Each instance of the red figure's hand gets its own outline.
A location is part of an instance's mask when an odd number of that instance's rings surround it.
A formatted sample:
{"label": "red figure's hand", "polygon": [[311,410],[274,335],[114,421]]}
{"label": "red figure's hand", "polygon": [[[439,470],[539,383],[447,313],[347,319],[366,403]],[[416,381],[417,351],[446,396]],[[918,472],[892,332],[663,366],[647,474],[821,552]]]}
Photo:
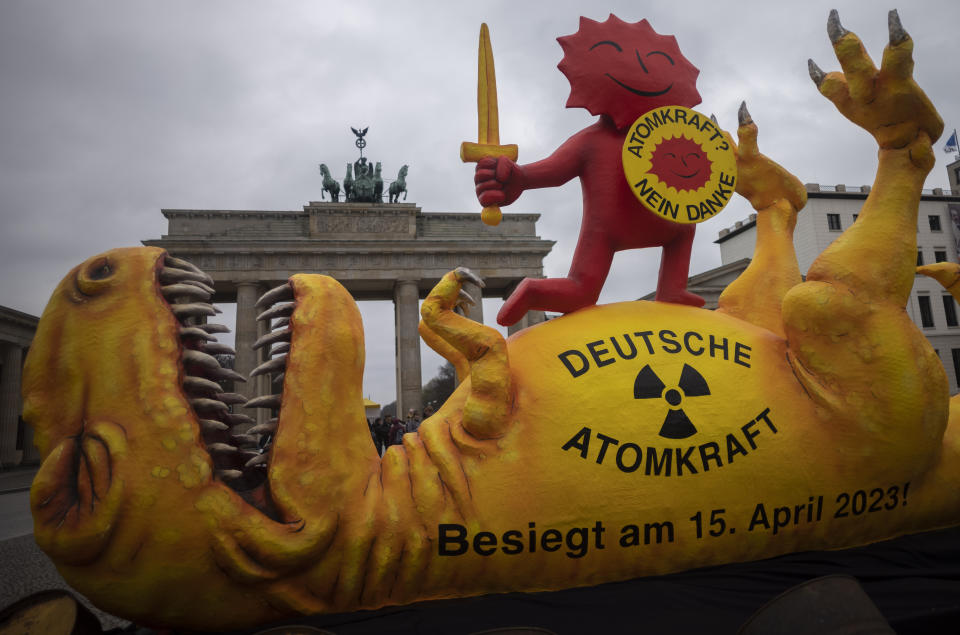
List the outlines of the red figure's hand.
{"label": "red figure's hand", "polygon": [[500,205],[508,205],[515,201],[525,189],[524,176],[520,167],[509,158],[501,156],[481,159],[477,164],[475,175],[476,192],[479,201],[483,206]]}

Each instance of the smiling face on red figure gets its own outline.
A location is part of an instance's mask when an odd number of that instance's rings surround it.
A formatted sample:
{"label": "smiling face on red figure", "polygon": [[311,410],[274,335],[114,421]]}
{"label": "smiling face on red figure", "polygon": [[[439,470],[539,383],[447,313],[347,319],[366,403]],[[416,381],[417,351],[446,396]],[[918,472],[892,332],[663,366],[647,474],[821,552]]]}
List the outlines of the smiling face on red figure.
{"label": "smiling face on red figure", "polygon": [[566,104],[568,108],[583,107],[594,115],[609,115],[620,130],[652,108],[668,105],[694,106],[702,102],[695,83],[699,72],[681,53],[674,37],[657,34],[646,20],[635,23],[628,23],[611,14],[604,23],[581,17],[578,33],[557,38],[564,52],[564,57],[558,66],[571,84],[571,92]]}

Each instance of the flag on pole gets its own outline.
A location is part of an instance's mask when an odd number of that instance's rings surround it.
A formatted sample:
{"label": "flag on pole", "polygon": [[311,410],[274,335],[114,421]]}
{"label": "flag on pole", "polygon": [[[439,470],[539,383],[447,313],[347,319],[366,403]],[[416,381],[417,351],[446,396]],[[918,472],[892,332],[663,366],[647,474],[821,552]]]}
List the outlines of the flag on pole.
{"label": "flag on pole", "polygon": [[956,130],[954,130],[953,134],[949,137],[944,147],[944,151],[948,153],[953,152],[958,152],[958,138]]}

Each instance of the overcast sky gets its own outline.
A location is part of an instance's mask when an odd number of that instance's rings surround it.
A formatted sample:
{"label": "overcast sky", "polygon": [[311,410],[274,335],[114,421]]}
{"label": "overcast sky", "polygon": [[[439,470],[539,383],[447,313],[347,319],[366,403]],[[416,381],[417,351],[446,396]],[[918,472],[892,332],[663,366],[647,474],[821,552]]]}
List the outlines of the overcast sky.
{"label": "overcast sky", "polygon": [[[873,2],[810,0],[787,4],[764,1],[631,2],[563,1],[536,2],[192,1],[1,0],[0,15],[0,304],[39,316],[54,286],[71,267],[103,250],[161,236],[167,230],[160,208],[298,210],[321,195],[318,162],[340,167],[357,158],[350,126],[369,126],[367,156],[383,163],[385,177],[409,163],[408,197],[426,212],[478,212],[472,185],[473,166],[458,162],[459,143],[476,137],[476,49],[480,22],[490,25],[498,79],[502,142],[519,144],[521,163],[543,158],[570,135],[594,121],[584,109],[564,109],[570,85],[556,67],[562,56],[556,37],[576,32],[581,14],[602,21],[611,12],[628,22],[647,18],[660,34],[675,34],[683,54],[699,69],[700,112],[716,113],[722,127],[734,130],[738,103],[745,99],[760,129],[760,147],[806,182],[858,185],[873,183],[876,149],[869,135],[845,121],[817,91],[806,73],[810,56],[826,71],[838,69],[824,28],[829,10],[837,7],[845,27],[859,34],[877,61],[887,38],[886,7]],[[915,41],[916,77],[944,118],[948,131],[936,145],[937,163],[925,187],[947,187],[943,141],[960,122],[960,76],[956,59],[960,36],[960,1],[915,1],[900,7],[902,22]],[[538,235],[558,242],[545,262],[547,276],[566,275],[581,218],[579,183],[574,182],[561,188],[528,192],[507,211],[542,213]],[[384,405],[395,398],[392,303],[363,303],[368,353],[364,393]],[[654,249],[618,254],[600,301],[631,300],[654,290],[660,254]],[[753,211],[736,200],[722,214],[698,227],[691,274],[720,265],[716,233]],[[423,376],[427,382],[443,360],[424,349]],[[483,311],[491,323],[502,301],[488,298]]]}

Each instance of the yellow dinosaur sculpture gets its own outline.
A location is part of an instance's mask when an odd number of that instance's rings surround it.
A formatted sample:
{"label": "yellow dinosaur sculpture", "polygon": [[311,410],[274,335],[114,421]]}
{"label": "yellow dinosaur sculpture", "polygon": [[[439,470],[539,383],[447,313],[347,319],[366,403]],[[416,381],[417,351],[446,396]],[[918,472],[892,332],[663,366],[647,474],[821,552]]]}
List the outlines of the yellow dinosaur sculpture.
{"label": "yellow dinosaur sculpture", "polygon": [[[811,77],[842,114],[874,135],[880,147],[877,179],[857,222],[820,256],[801,283],[791,240],[797,212],[806,202],[801,183],[756,150],[757,127],[742,108],[738,150],[739,190],[759,210],[757,252],[747,271],[723,293],[718,312],[642,301],[591,307],[503,339],[497,332],[454,313],[468,270],[447,273],[423,304],[421,332],[468,376],[440,411],[380,458],[371,443],[362,408],[363,336],[359,313],[349,294],[330,277],[298,274],[263,298],[264,320],[283,319],[281,327],[260,341],[278,355],[256,372],[283,373],[282,394],[259,398],[247,405],[279,408],[279,419],[238,434],[249,421],[226,411],[238,396],[223,393],[214,380],[230,375],[213,359],[215,325],[197,324],[196,317],[211,314],[209,279],[195,267],[153,248],[119,249],[102,254],[72,270],[55,291],[38,328],[24,372],[25,412],[44,460],[31,491],[36,539],[68,582],[104,609],[145,625],[203,629],[247,627],[300,614],[349,611],[435,598],[588,585],[809,549],[847,547],[960,522],[960,424],[955,406],[949,424],[947,383],[939,359],[903,310],[914,278],[916,207],[943,122],[911,77],[911,40],[892,13],[889,46],[877,71],[857,39],[832,16],[828,28],[844,73],[825,74],[811,63]],[[958,266],[944,265],[925,271],[950,286],[958,277]],[[259,434],[272,439],[264,454],[254,446]]]}

